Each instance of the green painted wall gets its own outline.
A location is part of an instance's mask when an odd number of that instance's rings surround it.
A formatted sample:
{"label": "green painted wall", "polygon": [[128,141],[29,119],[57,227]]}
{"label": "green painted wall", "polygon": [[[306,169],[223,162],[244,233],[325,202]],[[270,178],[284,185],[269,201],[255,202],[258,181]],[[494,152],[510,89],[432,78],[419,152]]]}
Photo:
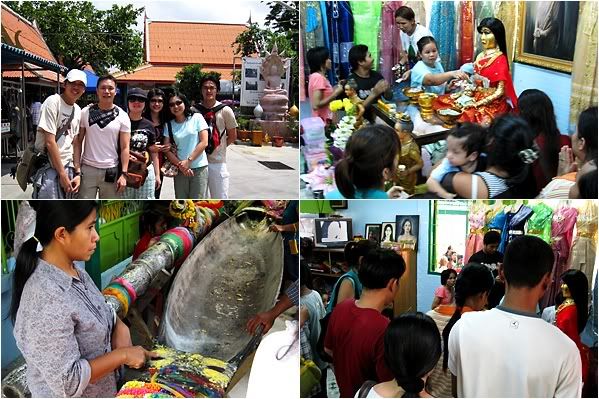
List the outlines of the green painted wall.
{"label": "green painted wall", "polygon": [[333,209],[332,209],[328,200],[300,200],[300,213],[308,213],[312,214],[325,213],[333,213]]}

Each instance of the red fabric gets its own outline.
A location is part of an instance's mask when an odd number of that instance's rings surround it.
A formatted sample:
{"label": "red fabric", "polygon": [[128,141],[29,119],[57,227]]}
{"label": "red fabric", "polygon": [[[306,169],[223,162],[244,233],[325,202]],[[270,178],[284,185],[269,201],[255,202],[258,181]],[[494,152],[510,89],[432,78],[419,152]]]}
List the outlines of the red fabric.
{"label": "red fabric", "polygon": [[489,79],[492,87],[497,87],[500,81],[504,81],[504,88],[505,96],[509,98],[511,101],[515,110],[517,110],[517,98],[510,73],[507,58],[503,53],[493,61],[491,65],[481,69],[477,68],[479,63],[483,65],[485,64],[485,58],[481,58],[478,63],[474,63],[474,68],[475,72]]}
{"label": "red fabric", "polygon": [[474,31],[473,8],[472,1],[463,1],[459,3],[461,7],[460,20],[461,29],[460,42],[460,65],[471,62],[473,61],[474,43]]}
{"label": "red fabric", "polygon": [[576,305],[568,305],[562,308],[558,308],[556,315],[556,326],[570,338],[574,341],[580,352],[582,365],[582,373],[583,383],[586,383],[589,367],[588,348],[582,343],[578,332],[577,309]]}
{"label": "red fabric", "polygon": [[[537,159],[532,166],[533,172],[536,182],[539,193],[551,180],[554,176],[548,176],[548,179],[544,174],[540,160]],[[559,140],[558,149],[557,153],[559,154],[561,147],[566,146],[571,147],[571,140],[569,136],[565,135],[560,135]],[[534,140],[540,149],[540,153],[544,153],[546,143],[544,135],[540,135]]]}
{"label": "red fabric", "polygon": [[356,307],[355,299],[347,299],[335,307],[331,315],[325,339],[325,348],[332,350],[334,369],[341,397],[353,397],[365,380],[374,380],[378,382],[388,381],[394,378],[384,362],[384,333],[390,321],[376,310]]}
{"label": "red fabric", "polygon": [[138,258],[149,246],[149,244],[152,238],[151,234],[149,232],[145,232],[135,246],[132,257],[132,261]]}

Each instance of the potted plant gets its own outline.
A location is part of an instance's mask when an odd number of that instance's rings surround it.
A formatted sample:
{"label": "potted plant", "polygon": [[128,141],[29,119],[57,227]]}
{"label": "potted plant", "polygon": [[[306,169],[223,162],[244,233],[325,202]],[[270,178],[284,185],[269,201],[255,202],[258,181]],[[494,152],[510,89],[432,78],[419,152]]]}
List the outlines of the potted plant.
{"label": "potted plant", "polygon": [[240,141],[248,141],[250,138],[250,133],[248,129],[249,121],[249,120],[250,119],[239,116],[237,119],[238,126],[237,131],[237,136]]}
{"label": "potted plant", "polygon": [[261,126],[255,121],[257,120],[251,120],[250,122],[249,120],[250,127],[252,144],[256,146],[262,146],[263,143],[265,138],[264,135],[263,131],[261,130]]}

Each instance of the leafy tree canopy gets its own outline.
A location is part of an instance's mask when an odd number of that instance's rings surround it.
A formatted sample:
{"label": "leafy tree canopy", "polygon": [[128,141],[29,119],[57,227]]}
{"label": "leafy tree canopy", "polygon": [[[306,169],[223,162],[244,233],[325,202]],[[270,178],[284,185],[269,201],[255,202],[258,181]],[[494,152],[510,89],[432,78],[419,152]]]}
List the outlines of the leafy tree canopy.
{"label": "leafy tree canopy", "polygon": [[144,8],[135,9],[131,4],[121,6],[114,4],[111,9],[103,11],[96,9],[90,1],[8,1],[4,3],[22,16],[32,22],[36,22],[50,49],[60,62],[70,69],[75,68],[80,69],[88,63],[100,74],[106,73],[112,65],[122,71],[131,71],[141,64],[143,52],[142,39],[141,33],[135,30],[136,20],[143,12]]}
{"label": "leafy tree canopy", "polygon": [[175,88],[182,93],[186,95],[189,100],[195,100],[197,103],[201,98],[201,90],[200,83],[203,77],[207,75],[212,75],[220,80],[221,74],[214,71],[202,72],[202,64],[186,65],[181,71],[176,74],[176,79]]}

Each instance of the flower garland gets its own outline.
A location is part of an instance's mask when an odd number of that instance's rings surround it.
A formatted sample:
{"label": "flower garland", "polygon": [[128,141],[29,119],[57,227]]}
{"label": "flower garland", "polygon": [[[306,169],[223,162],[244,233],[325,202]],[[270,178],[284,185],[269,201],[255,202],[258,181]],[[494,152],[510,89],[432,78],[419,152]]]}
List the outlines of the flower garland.
{"label": "flower garland", "polygon": [[174,200],[169,207],[169,211],[170,215],[177,219],[182,221],[182,226],[190,228],[195,231],[198,225],[197,217],[197,212],[195,204],[192,200]]}

